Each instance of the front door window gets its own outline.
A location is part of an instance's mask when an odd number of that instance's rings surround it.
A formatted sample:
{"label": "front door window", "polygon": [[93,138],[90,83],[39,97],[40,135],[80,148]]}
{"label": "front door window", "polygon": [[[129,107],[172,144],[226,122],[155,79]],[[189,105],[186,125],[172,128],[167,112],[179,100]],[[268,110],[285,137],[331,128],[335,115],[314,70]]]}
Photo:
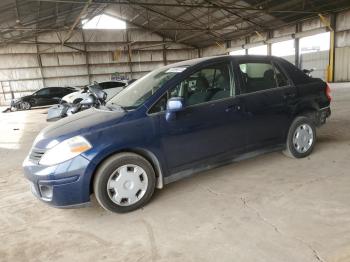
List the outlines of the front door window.
{"label": "front door window", "polygon": [[235,95],[235,87],[233,79],[231,76],[229,63],[221,63],[202,68],[188,77],[177,85],[161,98],[158,101],[151,109],[149,113],[154,113],[164,111],[166,108],[167,99],[174,97],[183,97],[185,101],[186,106],[192,106],[231,97]]}

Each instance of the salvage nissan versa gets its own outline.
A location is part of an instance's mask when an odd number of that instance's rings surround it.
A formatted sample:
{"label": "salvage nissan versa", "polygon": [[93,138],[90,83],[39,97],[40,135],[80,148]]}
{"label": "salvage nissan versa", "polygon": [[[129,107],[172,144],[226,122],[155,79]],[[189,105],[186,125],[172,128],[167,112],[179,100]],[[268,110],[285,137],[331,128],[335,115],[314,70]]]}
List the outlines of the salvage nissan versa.
{"label": "salvage nissan versa", "polygon": [[54,206],[63,207],[83,205],[90,201],[90,195],[94,194],[103,208],[115,212],[125,212],[137,209],[149,201],[155,189],[196,172],[272,150],[283,150],[289,157],[300,158],[307,156],[312,152],[316,139],[316,127],[324,124],[330,113],[330,103],[331,99],[329,86],[321,80],[309,77],[290,63],[280,58],[267,56],[223,56],[219,57],[194,59],[166,66],[155,70],[130,85],[109,101],[106,106],[99,109],[90,109],[61,120],[42,130],[35,140],[28,156],[23,163],[25,176],[30,182],[33,193],[40,199]]}

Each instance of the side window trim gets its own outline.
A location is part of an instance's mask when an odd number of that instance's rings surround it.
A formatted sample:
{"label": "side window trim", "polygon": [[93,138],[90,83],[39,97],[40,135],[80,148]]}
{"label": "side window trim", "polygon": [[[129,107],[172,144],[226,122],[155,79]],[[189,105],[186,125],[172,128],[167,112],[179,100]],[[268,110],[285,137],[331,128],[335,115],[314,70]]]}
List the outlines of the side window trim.
{"label": "side window trim", "polygon": [[[276,89],[278,87],[275,70],[274,61],[273,61],[270,59],[264,60],[246,59],[242,59],[238,61],[237,62],[237,68],[239,72],[240,80],[240,86],[239,91],[240,89],[239,95],[247,95],[252,94],[269,91]],[[243,79],[243,73],[240,69],[240,64],[247,64],[250,63],[255,63],[270,64],[273,69],[274,73],[274,79],[276,83],[276,86],[271,88],[265,89],[260,90],[246,93],[247,92],[243,92],[246,87],[246,84]]]}
{"label": "side window trim", "polygon": [[237,94],[238,80],[237,76],[235,72],[235,65],[231,58],[230,63],[230,93],[230,97],[232,98],[236,96]]}
{"label": "side window trim", "polygon": [[214,70],[214,75],[212,84],[214,84],[216,80],[216,76],[218,69],[219,68],[215,68],[215,66],[224,64],[224,65],[228,71],[228,75],[226,75],[230,78],[228,80],[230,92],[228,97],[218,98],[219,99],[204,101],[202,102],[189,105],[186,106],[186,108],[191,108],[197,106],[205,105],[209,103],[215,103],[216,101],[220,101],[226,99],[232,98],[231,93],[232,87],[233,89],[232,82],[232,76],[231,71],[232,65],[229,59],[225,61],[222,61],[213,63],[206,65],[202,66],[204,67],[199,68],[187,77],[191,76],[192,75],[201,70],[212,67]]}
{"label": "side window trim", "polygon": [[[43,89],[41,89],[38,91],[39,95],[46,95],[49,94],[49,92],[47,92],[48,88],[43,88]],[[42,92],[45,92],[44,94],[42,94]],[[47,93],[46,93],[47,92]],[[41,94],[40,93],[41,93]]]}
{"label": "side window trim", "polygon": [[191,108],[195,106],[199,106],[218,101],[235,98],[234,97],[237,95],[231,95],[232,91],[233,88],[236,94],[236,88],[237,84],[236,79],[237,78],[234,74],[233,64],[231,58],[230,60],[226,60],[217,62],[217,61],[204,65],[195,69],[195,70],[188,73],[180,80],[173,84],[173,86],[167,89],[149,108],[146,113],[148,115],[154,115],[162,113],[165,113],[165,110],[157,112],[150,113],[150,112],[157,103],[165,96],[167,97],[167,101],[170,97],[170,91],[175,88],[178,84],[180,84],[189,77],[199,71],[208,67],[220,64],[226,64],[228,67],[229,74],[230,96],[225,98],[209,101],[202,103],[186,106],[186,108]]}
{"label": "side window trim", "polygon": [[[272,61],[273,66],[282,73],[283,73],[283,74],[288,80],[288,84],[284,86],[280,86],[283,87],[295,86],[292,80],[287,72],[283,67],[278,61]],[[275,73],[276,75],[276,72]]]}

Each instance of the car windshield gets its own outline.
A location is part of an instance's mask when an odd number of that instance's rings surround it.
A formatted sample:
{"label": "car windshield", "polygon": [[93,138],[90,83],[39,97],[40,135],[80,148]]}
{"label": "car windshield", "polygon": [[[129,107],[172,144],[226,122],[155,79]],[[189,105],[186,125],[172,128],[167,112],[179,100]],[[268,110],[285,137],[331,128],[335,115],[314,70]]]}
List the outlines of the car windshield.
{"label": "car windshield", "polygon": [[153,71],[147,74],[138,80],[134,82],[128,86],[108,102],[106,106],[112,106],[114,105],[122,107],[127,110],[136,108],[142,104],[150,97],[166,82],[172,78],[177,74],[185,70],[188,66],[175,67],[167,66]]}

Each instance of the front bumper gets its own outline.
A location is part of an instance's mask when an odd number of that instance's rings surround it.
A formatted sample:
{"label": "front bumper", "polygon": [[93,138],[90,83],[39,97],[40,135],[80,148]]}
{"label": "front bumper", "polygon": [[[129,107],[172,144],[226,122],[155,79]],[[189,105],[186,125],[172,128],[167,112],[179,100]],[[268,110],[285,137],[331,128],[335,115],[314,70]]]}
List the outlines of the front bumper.
{"label": "front bumper", "polygon": [[30,182],[30,186],[34,195],[41,200],[55,207],[73,207],[87,204],[90,200],[90,186],[88,180],[84,179],[86,174],[88,171],[89,160],[80,155],[79,156],[60,164],[53,166],[42,166],[27,157],[23,163],[24,175]]}
{"label": "front bumper", "polygon": [[19,99],[12,99],[10,105],[11,109],[13,107],[20,109],[21,100]]}

